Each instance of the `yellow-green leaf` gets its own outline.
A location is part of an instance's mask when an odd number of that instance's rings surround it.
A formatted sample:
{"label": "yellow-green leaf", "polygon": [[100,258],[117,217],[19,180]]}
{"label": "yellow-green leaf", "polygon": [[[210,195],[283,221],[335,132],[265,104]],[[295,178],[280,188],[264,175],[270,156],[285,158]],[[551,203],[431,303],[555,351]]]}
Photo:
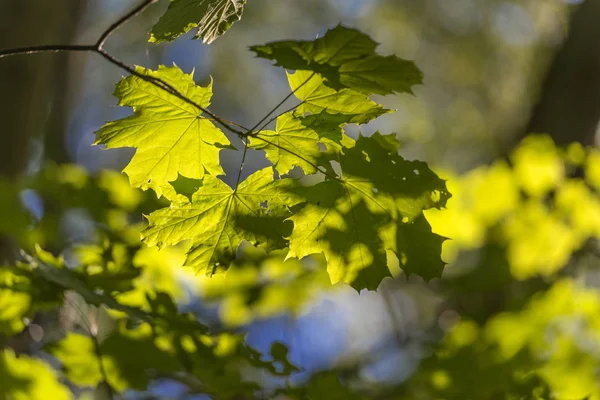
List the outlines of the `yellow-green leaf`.
{"label": "yellow-green leaf", "polygon": [[311,72],[299,70],[294,73],[287,73],[289,85],[295,95],[302,102],[297,109],[299,114],[307,113],[316,114],[326,111],[331,114],[351,115],[350,123],[363,124],[392,111],[387,109],[371,100],[364,94],[348,89],[344,89],[337,91],[325,85],[323,80],[320,76],[316,75],[311,76]]}
{"label": "yellow-green leaf", "polygon": [[[153,188],[160,196],[165,185],[170,181],[176,180],[179,174],[192,179],[201,179],[207,170],[212,176],[224,173],[218,161],[220,148],[229,146],[230,142],[221,131],[212,124],[210,120],[201,116],[197,108],[160,88],[148,81],[136,76],[129,76],[118,83],[115,96],[119,98],[119,105],[134,107],[134,115],[107,124],[96,133],[96,144],[105,144],[107,148],[130,147],[136,148],[136,153],[124,171],[129,176],[131,185],[144,189]],[[156,72],[138,66],[137,70],[140,74],[167,82],[191,100],[203,107],[208,107],[212,94],[212,81],[207,87],[195,86],[192,74],[185,74],[177,67],[160,66]]]}
{"label": "yellow-green leaf", "polygon": [[341,281],[351,284],[358,290],[365,288],[375,290],[382,279],[391,274],[387,266],[386,250],[391,250],[398,256],[401,266],[407,274],[414,273],[428,279],[440,276],[444,264],[440,258],[442,238],[432,233],[429,225],[422,215],[424,209],[444,206],[449,195],[444,182],[421,162],[410,162],[403,159],[395,152],[390,151],[391,140],[386,140],[377,133],[371,138],[360,137],[355,146],[340,153],[339,163],[343,174],[337,178],[328,180],[304,190],[307,204],[289,219],[295,224],[290,239],[290,251],[288,256],[301,258],[314,253],[323,253],[327,260],[329,274],[333,283]]}
{"label": "yellow-green leaf", "polygon": [[12,350],[6,349],[0,352],[0,399],[15,400],[44,400],[48,399],[59,400],[67,400],[73,398],[68,388],[59,381],[56,373],[49,365],[40,360],[24,356],[17,357]]}
{"label": "yellow-green leaf", "polygon": [[342,134],[339,121],[334,118],[333,122],[327,124],[319,120],[300,118],[296,117],[293,112],[288,112],[277,118],[276,131],[261,131],[254,137],[250,137],[250,147],[265,150],[267,159],[271,162],[280,174],[286,174],[295,166],[302,168],[306,174],[313,174],[317,172],[316,167],[321,153],[318,143],[321,138],[340,141]]}
{"label": "yellow-green leaf", "polygon": [[271,168],[265,168],[251,175],[234,190],[220,180],[210,176],[205,176],[202,186],[192,197],[192,202],[174,203],[169,207],[154,212],[148,216],[149,226],[142,233],[143,241],[149,245],[163,246],[176,244],[186,240],[192,240],[192,245],[187,255],[186,264],[208,275],[226,269],[235,257],[237,248],[243,240],[268,249],[285,247],[282,230],[283,220],[290,215],[286,207],[292,206],[303,200],[290,189],[296,184],[292,179],[273,179],[273,172]]}

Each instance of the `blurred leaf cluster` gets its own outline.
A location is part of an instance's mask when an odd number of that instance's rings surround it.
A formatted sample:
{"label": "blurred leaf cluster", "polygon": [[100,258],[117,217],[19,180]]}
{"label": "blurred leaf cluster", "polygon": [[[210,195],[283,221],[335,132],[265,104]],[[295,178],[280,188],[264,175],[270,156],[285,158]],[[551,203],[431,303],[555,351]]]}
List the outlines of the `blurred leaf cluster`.
{"label": "blurred leaf cluster", "polygon": [[[392,111],[367,96],[373,93],[408,92],[422,77],[415,64],[397,57],[374,55],[375,41],[340,25],[314,41],[273,42],[252,48],[261,56],[295,71],[286,76],[300,104],[278,117],[275,128],[247,137],[250,151],[263,150],[272,166],[245,179],[251,183],[266,183],[253,193],[231,188],[214,176],[222,173],[219,151],[233,147],[211,118],[198,117],[197,106],[167,97],[151,78],[170,81],[204,107],[208,107],[213,85],[202,87],[176,67],[142,70],[118,83],[121,105],[134,106],[134,115],[106,125],[98,135],[110,147],[134,146],[139,149],[124,175],[107,169],[92,175],[76,164],[45,164],[40,172],[17,182],[0,180],[0,235],[11,237],[21,252],[18,260],[0,268],[0,399],[70,399],[156,398],[159,385],[175,385],[183,398],[250,399],[600,399],[600,151],[575,143],[561,148],[547,135],[529,135],[506,157],[459,174],[401,158],[396,134],[362,133],[354,141],[350,131]],[[477,2],[460,0],[452,10],[439,0],[402,4],[385,0],[363,11],[380,36],[401,36],[397,44],[416,54],[419,42],[428,41],[432,57],[423,70],[435,78],[419,93],[425,100],[403,101],[400,114],[410,115],[401,134],[419,143],[431,141],[437,126],[449,126],[448,139],[434,141],[433,154],[442,148],[460,159],[468,133],[468,143],[492,143],[482,158],[502,153],[496,139],[519,123],[499,123],[522,103],[513,91],[530,93],[524,77],[533,73],[528,64],[537,53],[524,45],[544,47],[562,32],[542,17],[559,13],[567,6],[548,1],[537,14],[533,2]],[[324,366],[308,369],[292,361],[295,345],[275,341],[262,353],[248,344],[247,333],[253,325],[283,317],[300,318],[324,298],[334,298],[357,279],[356,288],[376,289],[388,308],[392,338],[364,357],[338,356]],[[246,1],[172,0],[150,37],[152,42],[170,41],[192,29],[208,44],[227,31],[241,16]],[[191,234],[187,212],[224,199],[260,216],[251,223],[229,222],[230,207],[211,216],[231,243],[210,243],[214,235]],[[437,318],[415,332],[398,320],[387,289],[423,288],[436,295],[435,307],[419,292],[413,300]],[[207,262],[226,273],[201,277],[185,265],[194,251],[203,254],[207,246],[214,250]],[[290,177],[312,174],[324,167],[324,181],[302,179],[313,188],[288,184]],[[143,245],[139,238],[154,233],[142,216],[153,212],[161,237]],[[258,236],[268,229],[267,240],[238,242],[250,224]],[[414,345],[419,355],[404,358],[402,367],[389,363],[390,354],[408,354]],[[222,74],[240,66],[217,51],[214,58],[223,65]],[[292,215],[301,235],[283,234],[283,221]],[[270,198],[249,208],[245,201],[265,189]],[[387,379],[364,372],[381,360],[386,372]],[[435,51],[449,33],[456,37],[453,48]],[[272,183],[285,181],[285,195],[273,194]],[[478,47],[494,48],[488,56],[467,53]],[[457,101],[452,92],[459,89],[471,93]],[[479,15],[494,15],[487,30]],[[441,23],[427,25],[433,9]],[[358,329],[369,334],[380,328],[364,325]],[[311,3],[315,13],[332,5]],[[196,221],[198,232],[213,231]],[[181,227],[173,239],[172,220]],[[473,164],[470,154],[458,168]],[[239,84],[239,73],[228,84]],[[526,16],[539,17],[528,25]]]}

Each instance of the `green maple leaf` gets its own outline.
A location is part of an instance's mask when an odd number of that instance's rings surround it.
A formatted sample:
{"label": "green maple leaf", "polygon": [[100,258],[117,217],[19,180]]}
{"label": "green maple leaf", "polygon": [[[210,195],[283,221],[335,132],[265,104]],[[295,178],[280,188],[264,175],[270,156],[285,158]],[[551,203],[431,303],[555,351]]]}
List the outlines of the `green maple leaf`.
{"label": "green maple leaf", "polygon": [[295,95],[301,102],[296,111],[301,114],[305,113],[318,114],[325,111],[331,114],[337,114],[350,116],[349,123],[364,124],[385,114],[394,111],[385,108],[371,100],[364,94],[348,89],[344,89],[337,91],[325,85],[323,79],[317,75],[313,75],[309,72],[300,70],[293,73],[287,73],[289,85]]}
{"label": "green maple leaf", "polygon": [[[106,338],[99,344],[101,357],[99,361],[95,343],[91,338],[77,333],[70,333],[59,342],[48,346],[48,350],[60,361],[65,372],[70,381],[81,386],[96,386],[104,380],[103,369],[109,385],[119,393],[129,389],[146,389],[150,379],[146,372],[150,368],[160,371],[176,372],[180,366],[174,355],[160,349],[151,337],[128,337],[117,331]],[[102,361],[102,370],[99,366]]]}
{"label": "green maple leaf", "polygon": [[318,142],[340,142],[342,138],[342,132],[341,125],[348,119],[326,113],[304,117],[296,117],[292,111],[278,117],[275,131],[259,131],[255,137],[250,137],[249,147],[265,150],[267,159],[271,162],[280,174],[286,174],[295,166],[302,168],[306,174],[313,174],[317,172],[316,168],[321,152]]}
{"label": "green maple leaf", "polygon": [[386,250],[391,250],[398,256],[401,266],[407,274],[414,273],[428,279],[439,277],[444,265],[440,258],[441,246],[444,238],[434,234],[422,214],[423,209],[444,206],[449,196],[444,181],[437,177],[424,163],[406,161],[390,148],[391,140],[376,133],[372,138],[360,137],[355,146],[339,153],[338,161],[344,176],[324,181],[302,191],[307,200],[306,205],[289,218],[294,224],[293,233],[289,236],[290,248],[288,256],[302,258],[307,255],[323,252],[327,260],[328,270],[333,283],[341,281],[348,283],[358,290],[365,288],[375,290],[383,278],[391,275],[387,265]]}
{"label": "green maple leaf", "polygon": [[38,359],[28,357],[24,355],[16,356],[14,352],[10,349],[3,349],[0,353],[0,399],[23,400],[42,400],[47,399],[66,400],[72,398],[72,394],[66,386],[60,382],[57,375],[50,365]]}
{"label": "green maple leaf", "polygon": [[227,269],[231,261],[235,259],[237,248],[243,240],[270,250],[285,247],[282,230],[283,222],[290,214],[287,208],[304,201],[290,189],[295,186],[295,181],[288,179],[273,180],[273,172],[271,168],[265,168],[251,175],[234,190],[221,181],[211,176],[205,176],[202,186],[192,197],[192,202],[175,203],[170,207],[153,212],[148,217],[149,225],[142,233],[142,240],[149,245],[173,245],[185,240],[192,240],[192,246],[188,253],[185,264],[209,275]]}
{"label": "green maple leaf", "polygon": [[313,71],[318,73],[324,77],[327,85],[337,90],[344,88],[350,88],[368,94],[412,93],[412,86],[422,83],[422,74],[413,62],[394,56],[382,56],[375,53],[377,43],[368,36],[359,31],[339,25],[327,31],[324,36],[313,41],[283,41],[273,42],[260,46],[251,46],[251,50],[257,53],[258,57],[274,60],[276,65],[288,69]]}
{"label": "green maple leaf", "polygon": [[70,381],[79,386],[89,386],[93,387],[100,383],[103,378],[97,358],[94,343],[90,338],[78,333],[69,333],[66,337],[56,344],[50,344],[46,349],[60,361],[65,372]]}
{"label": "green maple leaf", "polygon": [[[378,233],[387,220],[384,212],[373,213],[367,208],[363,194],[348,184],[335,181],[326,181],[313,186],[306,192],[307,204],[291,218],[294,224],[293,232],[289,238],[290,246],[288,257],[302,258],[308,255],[323,252],[327,261],[327,267],[332,283],[343,282],[351,284],[358,290],[363,288],[376,289],[380,281],[387,276],[391,276],[387,268],[385,252],[382,248]],[[374,263],[377,267],[371,267]]]}
{"label": "green maple leaf", "polygon": [[[124,170],[129,177],[131,185],[145,189],[152,188],[161,196],[164,187],[170,181],[176,180],[179,174],[191,179],[201,179],[207,170],[210,174],[217,175],[224,174],[219,162],[219,148],[230,147],[230,143],[223,133],[207,119],[200,116],[196,107],[170,94],[151,83],[135,76],[129,76],[118,83],[115,93],[120,105],[134,107],[134,115],[106,124],[96,134],[96,144],[105,144],[106,148],[133,147],[137,149],[135,155]],[[164,80],[198,104],[204,107],[209,106],[212,93],[212,82],[206,87],[196,86],[193,80],[192,74],[185,74],[177,67],[160,66],[156,72],[138,67],[139,73]]]}
{"label": "green maple leaf", "polygon": [[209,44],[228,30],[234,22],[240,20],[246,0],[171,0],[169,7],[165,13],[156,24],[152,27],[150,42],[154,42],[158,43],[166,41],[171,41],[197,27],[198,31],[194,38],[202,38],[203,42]]}
{"label": "green maple leaf", "polygon": [[32,292],[31,284],[27,278],[18,275],[13,272],[11,267],[2,266],[0,273],[0,332],[6,335],[13,335],[22,331],[26,327],[25,318],[28,314],[31,308],[32,299],[31,290]]}
{"label": "green maple leaf", "polygon": [[368,182],[377,196],[385,196],[398,207],[387,210],[396,218],[407,218],[411,221],[420,215],[423,209],[444,207],[450,196],[443,181],[423,161],[407,161],[398,155],[398,143],[395,139],[395,134],[383,135],[377,132],[368,138],[360,137],[355,146],[349,149],[343,149],[343,154],[339,160],[344,174],[347,178],[357,182]]}
{"label": "green maple leaf", "polygon": [[353,122],[355,115],[341,114],[332,114],[325,110],[317,114],[311,114],[304,116],[297,116],[297,117],[305,127],[309,128],[317,132],[322,143],[336,143],[339,145],[345,144],[344,133],[342,127],[347,124]]}

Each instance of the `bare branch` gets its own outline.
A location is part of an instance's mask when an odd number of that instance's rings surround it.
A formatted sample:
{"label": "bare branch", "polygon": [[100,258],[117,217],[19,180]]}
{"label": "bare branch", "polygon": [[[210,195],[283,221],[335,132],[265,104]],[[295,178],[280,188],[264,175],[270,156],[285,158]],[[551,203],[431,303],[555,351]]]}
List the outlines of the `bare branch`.
{"label": "bare branch", "polygon": [[20,55],[27,55],[41,53],[45,53],[52,52],[50,53],[65,52],[96,52],[96,47],[92,45],[44,45],[40,46],[35,46],[16,48],[8,49],[4,50],[0,50],[0,58],[11,56]]}

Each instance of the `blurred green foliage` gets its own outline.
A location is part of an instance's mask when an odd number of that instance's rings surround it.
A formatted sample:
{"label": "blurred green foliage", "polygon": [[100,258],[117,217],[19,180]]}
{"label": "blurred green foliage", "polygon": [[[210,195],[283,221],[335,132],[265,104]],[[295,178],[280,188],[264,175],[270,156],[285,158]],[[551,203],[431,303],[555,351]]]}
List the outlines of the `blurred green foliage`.
{"label": "blurred green foliage", "polygon": [[[389,111],[357,91],[365,85],[341,76],[336,63],[319,63],[322,54],[303,42],[281,42],[260,48],[265,55],[283,51],[282,63],[323,73],[295,93],[301,102],[297,115],[283,115],[301,124],[296,131],[328,132],[327,141],[317,135],[308,147],[329,146],[323,157],[337,157],[329,172],[341,167],[344,173],[375,183],[365,201],[355,194],[332,196],[328,186],[346,186],[334,181],[321,182],[307,198],[316,213],[326,213],[340,227],[358,213],[364,218],[368,240],[384,240],[395,244],[367,253],[385,257],[376,278],[358,286],[374,289],[384,276],[406,277],[409,285],[425,285],[413,272],[424,278],[442,277],[426,284],[442,298],[437,322],[420,332],[423,352],[410,373],[390,384],[361,376],[366,360],[339,361],[295,379],[303,369],[288,360],[289,351],[285,344],[274,342],[266,355],[246,344],[245,330],[254,322],[286,314],[299,316],[328,292],[343,288],[337,281],[353,283],[356,274],[372,260],[355,263],[357,248],[345,237],[330,248],[315,245],[298,261],[286,247],[268,253],[245,242],[231,250],[232,261],[226,273],[212,277],[198,276],[184,265],[192,247],[203,243],[203,236],[172,242],[177,245],[160,249],[143,245],[139,238],[146,225],[141,216],[168,204],[164,197],[178,207],[189,207],[205,181],[201,162],[179,163],[198,173],[187,176],[167,162],[151,182],[106,170],[92,176],[79,166],[46,164],[40,173],[17,183],[0,181],[2,234],[12,236],[22,249],[20,261],[0,269],[0,399],[57,399],[151,395],[154,383],[168,381],[180,383],[188,393],[228,399],[276,397],[280,399],[499,399],[600,399],[600,298],[596,276],[600,259],[600,151],[574,143],[561,149],[546,135],[530,135],[505,159],[459,174],[439,169],[445,183],[423,163],[406,161],[399,156],[396,135],[360,136],[356,142],[342,131],[343,123],[363,124]],[[395,223],[414,218],[416,227],[400,234],[390,227],[379,239],[378,220],[365,205],[387,192],[395,194],[406,176],[415,179],[418,194],[406,192],[386,209],[398,208]],[[470,87],[484,74],[480,62],[467,65],[462,50],[441,55],[448,60],[442,79]],[[179,28],[191,29],[200,19],[200,36],[209,43],[240,17],[242,2],[220,2],[221,7],[238,7],[218,24],[199,18]],[[485,132],[480,102],[467,100],[454,103],[447,117]],[[26,213],[18,203],[24,188],[44,200],[43,211]],[[308,174],[310,165],[278,158],[271,147],[266,156],[283,175],[298,165]],[[68,215],[76,209],[84,212],[77,220],[85,228],[76,240],[69,236]],[[418,25],[407,14],[403,24],[381,22],[381,29],[415,31]],[[427,118],[417,118],[407,130],[413,137],[431,129]],[[398,17],[392,1],[372,10],[383,20]],[[293,90],[309,79],[311,72],[299,71],[287,76]],[[218,306],[217,316],[193,308],[197,304]],[[170,69],[193,90],[198,87],[178,70]],[[506,90],[490,84],[489,91],[503,100]],[[187,3],[173,0],[165,18]],[[418,115],[428,114],[422,104],[408,103]],[[156,193],[138,191],[129,185],[157,188]],[[102,132],[114,140],[113,124]],[[335,91],[326,80],[348,87]],[[140,98],[132,96],[129,105],[140,106]],[[446,30],[429,32],[432,41]],[[282,135],[279,123],[272,135]],[[517,63],[524,55],[515,50]],[[135,121],[141,114],[120,121]],[[168,40],[181,34],[168,32]],[[215,2],[197,1],[202,7]],[[121,88],[134,80],[126,77]],[[366,171],[377,163],[376,173]],[[194,113],[184,117],[194,123]]]}

